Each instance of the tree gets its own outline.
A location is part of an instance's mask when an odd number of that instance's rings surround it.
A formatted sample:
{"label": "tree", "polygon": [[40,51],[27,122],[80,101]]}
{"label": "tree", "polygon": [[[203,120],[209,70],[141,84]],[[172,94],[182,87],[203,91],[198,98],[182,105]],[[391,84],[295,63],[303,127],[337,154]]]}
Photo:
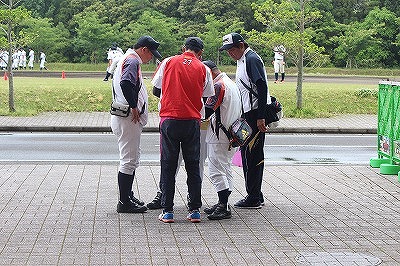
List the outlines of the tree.
{"label": "tree", "polygon": [[206,21],[205,30],[199,35],[202,39],[205,44],[205,50],[203,56],[205,59],[214,61],[217,65],[230,63],[233,60],[225,53],[220,53],[218,49],[222,44],[222,37],[227,34],[240,31],[243,27],[243,23],[237,20],[233,19],[230,21],[223,21],[219,20],[213,15],[206,15]]}
{"label": "tree", "polygon": [[71,42],[70,34],[68,30],[66,29],[62,23],[54,27],[51,19],[47,18],[29,18],[20,23],[21,30],[25,36],[29,37],[30,42],[26,44],[35,51],[44,50],[47,58],[54,62],[55,61],[60,62],[67,61],[66,53],[67,49]]}
{"label": "tree", "polygon": [[377,67],[394,66],[399,64],[399,47],[396,46],[396,37],[400,32],[400,19],[392,12],[384,8],[376,8],[371,10],[364,20],[360,22],[355,22],[344,26],[347,30],[341,35],[334,38],[338,45],[334,52],[336,60],[345,62],[346,66],[350,68],[355,67]]}
{"label": "tree", "polygon": [[371,29],[375,31],[374,40],[369,46],[359,52],[358,57],[358,61],[362,62],[365,67],[385,67],[389,65],[393,65],[398,66],[400,62],[399,54],[400,50],[395,46],[396,39],[396,35],[400,33],[400,18],[397,17],[395,13],[385,8],[377,8],[377,7],[370,11],[361,24],[362,29],[369,30]]}
{"label": "tree", "polygon": [[310,23],[320,18],[320,14],[318,10],[313,10],[310,5],[310,0],[283,0],[278,3],[271,0],[267,0],[261,5],[252,5],[255,9],[255,18],[267,26],[267,31],[270,32],[275,31],[281,33],[282,37],[275,36],[276,44],[284,44],[286,48],[286,54],[292,58],[293,62],[297,67],[298,73],[297,77],[296,98],[296,105],[297,109],[302,109],[302,91],[304,67],[304,62],[308,56],[313,57],[313,53],[318,56],[323,49],[316,47],[316,45],[312,43],[310,34],[311,28],[306,29]]}
{"label": "tree", "polygon": [[139,37],[143,35],[150,35],[156,40],[160,42],[160,51],[162,51],[162,56],[165,57],[174,55],[178,53],[183,43],[183,36],[179,32],[180,23],[174,18],[169,18],[157,11],[144,11],[143,13],[137,21],[133,21],[128,25],[122,29],[124,37],[122,40],[126,45],[132,46]]}
{"label": "tree", "polygon": [[0,28],[6,36],[7,40],[9,57],[7,68],[7,72],[9,73],[9,112],[15,112],[14,93],[13,73],[11,65],[13,49],[19,44],[23,42],[23,36],[19,36],[18,32],[15,32],[15,27],[19,24],[26,19],[30,17],[30,13],[24,8],[18,7],[19,1],[8,0],[8,3],[2,0],[0,2],[4,7],[0,9]]}
{"label": "tree", "polygon": [[348,29],[345,31],[344,35],[334,38],[338,40],[339,46],[334,50],[336,59],[345,61],[346,67],[348,68],[357,67],[357,62],[356,58],[359,52],[375,42],[374,36],[377,32],[373,29],[360,29],[360,23],[356,22],[347,26]]}
{"label": "tree", "polygon": [[78,26],[76,30],[77,35],[73,42],[76,49],[81,58],[81,62],[89,61],[93,63],[97,63],[99,59],[99,55],[105,53],[104,48],[110,45],[110,41],[109,36],[113,36],[117,33],[113,30],[112,25],[107,23],[103,23],[101,18],[99,18],[97,13],[93,12],[84,12],[74,16],[75,21]]}

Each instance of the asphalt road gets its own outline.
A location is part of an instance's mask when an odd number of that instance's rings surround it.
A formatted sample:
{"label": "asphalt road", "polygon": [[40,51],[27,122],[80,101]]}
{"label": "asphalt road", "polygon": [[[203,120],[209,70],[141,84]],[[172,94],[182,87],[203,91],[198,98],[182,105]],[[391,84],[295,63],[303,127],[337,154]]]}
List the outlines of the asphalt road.
{"label": "asphalt road", "polygon": [[[5,133],[0,135],[0,162],[4,162],[71,163],[97,162],[102,163],[118,163],[118,150],[115,137],[112,133]],[[344,135],[292,134],[272,134],[266,136],[265,153],[265,164],[368,164],[370,158],[376,156],[376,135]],[[143,133],[141,144],[141,162],[154,163],[159,162],[159,133]]]}

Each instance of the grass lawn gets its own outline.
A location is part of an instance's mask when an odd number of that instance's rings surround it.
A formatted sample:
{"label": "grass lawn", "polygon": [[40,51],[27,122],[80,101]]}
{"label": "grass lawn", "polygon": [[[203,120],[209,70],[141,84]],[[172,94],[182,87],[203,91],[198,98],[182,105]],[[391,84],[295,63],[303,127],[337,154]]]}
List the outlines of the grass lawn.
{"label": "grass lawn", "polygon": [[[108,111],[112,96],[111,89],[111,82],[105,83],[101,79],[87,78],[69,78],[65,79],[57,78],[39,78],[18,77],[14,79],[14,95],[16,112],[11,114],[8,109],[8,81],[0,80],[0,115],[30,116],[49,111],[69,111],[73,112],[86,111]],[[303,83],[303,109],[296,110],[296,82],[287,82],[283,84],[276,84],[269,82],[270,94],[276,96],[283,106],[286,117],[312,118],[321,117],[329,117],[341,114],[377,114],[377,99],[378,85],[315,83]],[[150,81],[146,79],[145,83],[149,92],[149,104],[151,112],[157,112],[158,99],[151,94],[152,87]]]}
{"label": "grass lawn", "polygon": [[[379,77],[386,78],[400,77],[400,69],[386,69],[380,68],[376,69],[342,68],[315,68],[305,67],[304,70],[305,75],[319,75],[324,76],[328,75],[333,76],[355,76],[374,76]],[[51,62],[46,64],[47,68],[51,71],[56,71],[60,72],[64,70],[67,71],[94,71],[105,72],[107,65],[105,62],[96,64],[82,63],[53,63]],[[236,69],[236,65],[223,65],[219,66],[222,71],[229,73],[235,73]],[[285,67],[285,72],[289,75],[297,75],[297,68],[293,66],[289,67]],[[142,71],[152,71],[156,68],[155,64],[142,64]],[[273,71],[272,65],[266,64],[267,73],[271,74]],[[35,65],[35,70],[39,70],[38,68],[38,64]]]}

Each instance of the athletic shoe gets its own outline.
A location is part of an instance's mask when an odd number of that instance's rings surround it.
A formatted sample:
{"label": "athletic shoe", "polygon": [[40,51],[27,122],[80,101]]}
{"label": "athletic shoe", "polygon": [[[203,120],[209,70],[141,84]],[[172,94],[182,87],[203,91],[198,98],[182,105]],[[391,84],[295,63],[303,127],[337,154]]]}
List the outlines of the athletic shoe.
{"label": "athletic shoe", "polygon": [[129,196],[131,201],[132,201],[138,205],[140,206],[144,206],[145,204],[145,203],[134,196],[133,191],[132,190],[130,196]]}
{"label": "athletic shoe", "polygon": [[217,206],[213,213],[207,216],[207,218],[211,220],[215,220],[228,219],[232,217],[231,211],[227,205],[221,203],[217,205]]}
{"label": "athletic shoe", "polygon": [[161,200],[162,192],[158,191],[157,194],[153,200],[153,201],[147,204],[147,208],[152,210],[155,209],[160,209],[162,208],[161,204]]}
{"label": "athletic shoe", "polygon": [[201,218],[199,210],[195,209],[197,210],[192,210],[187,216],[187,220],[191,221],[192,223],[196,223],[201,222]]}
{"label": "athletic shoe", "polygon": [[234,204],[234,207],[238,208],[255,209],[260,209],[262,207],[261,204],[260,200],[252,201],[250,200],[248,196],[247,195],[244,199],[240,200]]}
{"label": "athletic shoe", "polygon": [[219,203],[216,204],[208,208],[204,208],[204,212],[207,214],[212,214],[215,210],[219,204]]}
{"label": "athletic shoe", "polygon": [[278,83],[278,80],[275,80],[274,83]]}
{"label": "athletic shoe", "polygon": [[174,223],[173,212],[163,212],[159,215],[158,219],[163,222],[166,223]]}
{"label": "athletic shoe", "polygon": [[120,201],[119,201],[117,205],[117,212],[120,213],[143,213],[147,211],[147,207],[145,206],[140,206],[135,203],[131,201],[124,203]]}
{"label": "athletic shoe", "polygon": [[108,78],[104,78],[103,81],[106,82],[108,81]]}
{"label": "athletic shoe", "polygon": [[284,80],[279,81],[282,83],[284,83]]}

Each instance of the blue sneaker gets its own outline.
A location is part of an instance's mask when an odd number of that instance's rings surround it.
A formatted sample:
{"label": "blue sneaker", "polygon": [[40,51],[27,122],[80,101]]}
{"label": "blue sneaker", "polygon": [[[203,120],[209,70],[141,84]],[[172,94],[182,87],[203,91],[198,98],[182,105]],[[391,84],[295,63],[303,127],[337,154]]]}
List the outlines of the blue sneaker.
{"label": "blue sneaker", "polygon": [[159,220],[165,223],[174,223],[173,212],[163,212],[158,216]]}
{"label": "blue sneaker", "polygon": [[193,210],[188,214],[187,219],[188,220],[192,222],[192,223],[196,223],[201,222],[201,218],[199,210],[195,209],[197,210]]}

